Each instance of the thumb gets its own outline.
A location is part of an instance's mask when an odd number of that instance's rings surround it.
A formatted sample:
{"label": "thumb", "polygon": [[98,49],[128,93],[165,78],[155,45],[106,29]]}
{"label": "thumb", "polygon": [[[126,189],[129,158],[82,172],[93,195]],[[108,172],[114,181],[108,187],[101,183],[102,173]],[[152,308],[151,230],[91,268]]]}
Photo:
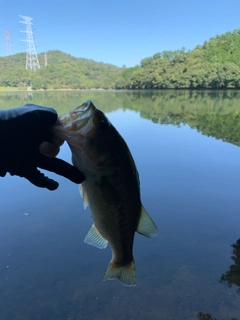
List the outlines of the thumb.
{"label": "thumb", "polygon": [[37,169],[35,168],[23,175],[23,177],[30,181],[33,184],[38,187],[43,188],[47,188],[47,189],[52,191],[57,189],[59,185],[57,182],[47,177]]}
{"label": "thumb", "polygon": [[2,169],[0,169],[0,176],[3,177],[6,175],[6,171]]}

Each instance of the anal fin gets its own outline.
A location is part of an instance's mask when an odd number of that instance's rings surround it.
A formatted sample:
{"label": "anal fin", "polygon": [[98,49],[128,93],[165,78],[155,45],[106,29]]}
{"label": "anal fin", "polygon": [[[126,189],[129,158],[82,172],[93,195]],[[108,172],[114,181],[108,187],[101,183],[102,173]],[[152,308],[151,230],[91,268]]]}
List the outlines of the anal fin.
{"label": "anal fin", "polygon": [[137,229],[136,231],[141,234],[147,237],[153,237],[157,235],[158,233],[158,229],[156,225],[152,219],[143,206],[142,205],[140,217]]}
{"label": "anal fin", "polygon": [[107,247],[108,243],[108,241],[101,236],[101,235],[96,228],[94,224],[93,224],[86,236],[84,240],[84,242],[88,244],[96,247],[100,249],[105,249]]}

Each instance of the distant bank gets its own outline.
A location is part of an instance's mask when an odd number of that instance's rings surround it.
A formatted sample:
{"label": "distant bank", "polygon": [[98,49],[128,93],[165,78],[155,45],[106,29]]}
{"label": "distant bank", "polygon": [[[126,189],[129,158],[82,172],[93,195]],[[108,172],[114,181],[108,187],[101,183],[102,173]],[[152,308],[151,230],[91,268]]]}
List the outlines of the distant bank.
{"label": "distant bank", "polygon": [[0,87],[5,88],[0,91],[24,90],[30,86],[34,90],[46,90],[50,89],[67,90],[76,90],[96,88],[94,90],[109,89],[139,90],[152,89],[240,89],[240,29],[214,37],[193,49],[188,51],[184,48],[173,51],[163,51],[141,60],[140,65],[128,69],[125,65],[121,68],[109,64],[96,62],[91,60],[81,58],[77,58],[57,50],[47,51],[47,65],[44,65],[45,52],[38,55],[41,68],[34,72],[25,69],[25,54],[23,53],[5,57],[0,57]]}

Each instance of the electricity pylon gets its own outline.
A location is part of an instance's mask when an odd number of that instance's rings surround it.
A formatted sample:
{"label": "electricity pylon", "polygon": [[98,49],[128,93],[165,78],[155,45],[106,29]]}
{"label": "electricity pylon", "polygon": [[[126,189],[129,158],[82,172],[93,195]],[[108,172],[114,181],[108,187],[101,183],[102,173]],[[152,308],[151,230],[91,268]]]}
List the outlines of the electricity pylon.
{"label": "electricity pylon", "polygon": [[26,16],[18,15],[25,21],[20,21],[20,23],[26,24],[26,30],[22,31],[22,30],[19,32],[25,32],[27,36],[27,39],[25,40],[20,40],[27,42],[26,61],[26,68],[35,72],[38,67],[40,70],[40,66],[38,58],[36,51],[33,34],[32,28],[32,24],[33,25],[31,21],[33,18]]}
{"label": "electricity pylon", "polygon": [[7,30],[3,31],[5,32],[6,42],[6,50],[7,56],[11,55],[12,53],[11,45],[10,36],[10,32]]}

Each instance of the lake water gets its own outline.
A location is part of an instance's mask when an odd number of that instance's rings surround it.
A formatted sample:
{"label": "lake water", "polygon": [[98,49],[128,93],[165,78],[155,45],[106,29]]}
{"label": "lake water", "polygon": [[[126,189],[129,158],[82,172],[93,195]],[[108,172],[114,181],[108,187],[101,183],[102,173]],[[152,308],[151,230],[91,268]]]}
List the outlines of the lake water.
{"label": "lake water", "polygon": [[[140,175],[142,202],[158,226],[159,232],[157,237],[150,239],[136,234],[134,247],[137,281],[137,287],[125,287],[118,281],[101,281],[111,256],[110,248],[99,250],[84,243],[84,238],[92,224],[89,210],[84,210],[77,186],[63,178],[48,172],[48,176],[58,180],[61,186],[54,192],[37,188],[21,178],[8,176],[0,179],[0,320],[100,320],[104,319],[126,320],[145,319],[176,320],[209,319],[202,315],[208,313],[218,320],[234,318],[240,319],[240,245],[237,241],[240,236],[240,93],[236,91],[184,91],[122,92],[69,91],[65,92],[0,93],[0,109],[6,109],[31,103],[54,107],[61,115],[88,99],[93,100],[94,104],[106,114],[125,139],[133,155]],[[70,162],[71,156],[69,148],[64,144],[58,157]],[[235,262],[231,257],[235,243]],[[222,274],[226,281],[220,282]]]}

